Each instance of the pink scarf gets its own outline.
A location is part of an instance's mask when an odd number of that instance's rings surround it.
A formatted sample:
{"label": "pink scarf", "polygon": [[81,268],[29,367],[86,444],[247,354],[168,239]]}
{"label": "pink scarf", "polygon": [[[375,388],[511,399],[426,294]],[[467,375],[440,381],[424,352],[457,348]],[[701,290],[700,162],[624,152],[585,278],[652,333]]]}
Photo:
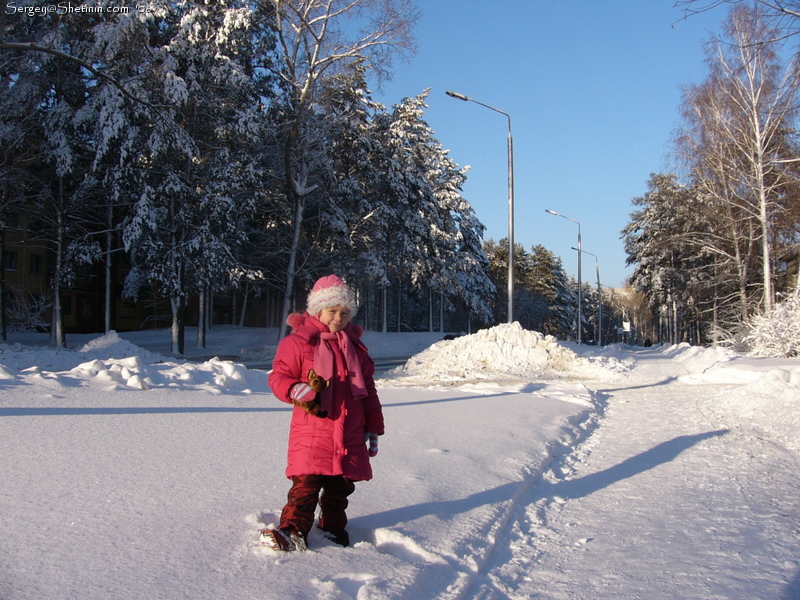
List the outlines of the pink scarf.
{"label": "pink scarf", "polygon": [[[336,350],[340,350],[339,355],[344,358],[343,368],[349,377],[351,392],[355,399],[361,399],[367,395],[366,385],[357,353],[353,341],[345,331],[337,332],[320,332],[320,341],[316,346],[314,356],[314,370],[326,380],[331,380],[334,374],[334,369]],[[333,386],[321,394],[321,409],[331,412],[331,398]],[[335,342],[337,348],[332,347]]]}

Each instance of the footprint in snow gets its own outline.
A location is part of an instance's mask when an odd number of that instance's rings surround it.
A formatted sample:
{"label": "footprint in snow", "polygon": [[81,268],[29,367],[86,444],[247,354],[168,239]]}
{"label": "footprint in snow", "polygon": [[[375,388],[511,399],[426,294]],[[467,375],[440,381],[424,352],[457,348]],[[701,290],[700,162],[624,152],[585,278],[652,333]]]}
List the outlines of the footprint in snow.
{"label": "footprint in snow", "polygon": [[427,551],[409,537],[391,529],[381,528],[374,531],[374,545],[378,551],[409,563],[447,563],[441,556]]}
{"label": "footprint in snow", "polygon": [[[343,593],[352,598],[360,598],[359,593],[362,587],[367,584],[370,580],[376,579],[375,575],[364,573],[340,573],[317,581],[316,585],[322,588],[328,588],[334,585]],[[324,589],[328,596],[332,590]]]}

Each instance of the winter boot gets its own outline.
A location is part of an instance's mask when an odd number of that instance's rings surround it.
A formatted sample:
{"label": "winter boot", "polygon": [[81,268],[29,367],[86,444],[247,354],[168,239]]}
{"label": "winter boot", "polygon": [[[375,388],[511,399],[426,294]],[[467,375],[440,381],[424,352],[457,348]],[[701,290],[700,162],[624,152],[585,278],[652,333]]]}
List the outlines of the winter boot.
{"label": "winter boot", "polygon": [[324,536],[329,540],[341,546],[346,547],[350,546],[350,541],[348,531],[344,530],[334,532],[328,531],[323,530]]}
{"label": "winter boot", "polygon": [[305,540],[302,535],[287,529],[277,529],[268,528],[261,530],[260,535],[261,544],[269,547],[275,551],[303,551],[308,549]]}

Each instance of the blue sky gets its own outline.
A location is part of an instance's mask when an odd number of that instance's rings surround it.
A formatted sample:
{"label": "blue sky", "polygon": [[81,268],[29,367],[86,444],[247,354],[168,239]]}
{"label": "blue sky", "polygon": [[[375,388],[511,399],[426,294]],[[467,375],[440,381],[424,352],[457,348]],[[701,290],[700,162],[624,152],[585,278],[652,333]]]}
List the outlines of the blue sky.
{"label": "blue sky", "polygon": [[[484,107],[448,97],[444,91],[453,90],[509,113],[512,119],[515,179],[515,241],[528,249],[540,243],[560,257],[569,275],[577,275],[577,224],[545,213],[548,208],[581,222],[582,248],[599,256],[601,283],[617,288],[631,273],[619,234],[633,210],[630,199],[644,194],[650,173],[670,170],[671,135],[679,124],[682,87],[702,82],[707,73],[703,45],[720,30],[728,12],[725,7],[685,19],[672,0],[453,0],[419,0],[422,17],[416,30],[419,51],[410,63],[395,63],[393,79],[372,95],[387,107],[430,88],[425,119],[457,164],[472,166],[463,193],[487,228],[485,238],[499,240],[508,235],[507,190],[507,118]],[[595,284],[595,258],[584,253],[583,280]]]}

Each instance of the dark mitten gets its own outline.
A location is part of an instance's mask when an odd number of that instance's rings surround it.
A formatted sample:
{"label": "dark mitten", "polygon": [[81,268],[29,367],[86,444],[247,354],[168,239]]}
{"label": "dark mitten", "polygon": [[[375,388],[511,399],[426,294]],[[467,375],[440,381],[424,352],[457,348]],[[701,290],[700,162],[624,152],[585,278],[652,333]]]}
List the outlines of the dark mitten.
{"label": "dark mitten", "polygon": [[373,433],[365,433],[365,441],[368,445],[368,453],[370,457],[375,457],[378,452],[378,435]]}

